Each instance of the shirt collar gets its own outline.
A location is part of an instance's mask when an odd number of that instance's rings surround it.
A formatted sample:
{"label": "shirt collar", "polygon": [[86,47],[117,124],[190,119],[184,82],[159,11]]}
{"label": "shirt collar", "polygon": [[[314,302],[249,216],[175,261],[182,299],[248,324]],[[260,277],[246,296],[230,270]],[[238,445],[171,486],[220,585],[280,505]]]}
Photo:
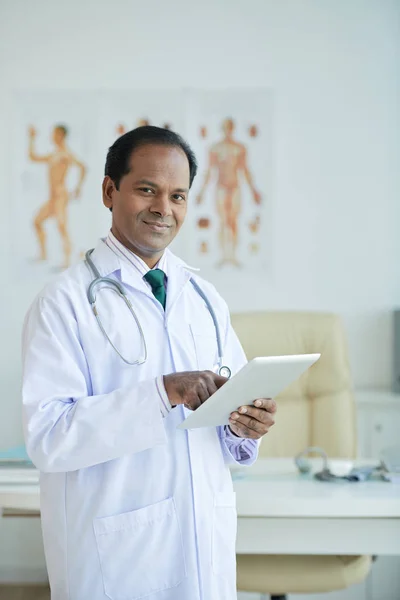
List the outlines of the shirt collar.
{"label": "shirt collar", "polygon": [[[106,237],[99,240],[97,245],[93,251],[91,258],[100,274],[102,278],[118,272],[122,281],[130,281],[133,279],[143,282],[143,275],[149,271],[148,265],[142,275],[137,271],[119,255],[112,250],[106,243]],[[183,260],[174,255],[169,249],[166,249],[157,266],[161,269],[168,275],[172,275],[174,270],[185,271],[190,278],[191,274],[190,271],[196,271],[200,270],[186,264]]]}
{"label": "shirt collar", "polygon": [[[150,270],[147,264],[138,256],[123,245],[113,234],[111,230],[110,230],[105,241],[106,245],[120,258],[130,271],[143,278],[147,273]],[[157,269],[162,269],[168,277],[168,271],[167,273],[168,266],[167,255],[165,251],[157,264],[152,268]]]}

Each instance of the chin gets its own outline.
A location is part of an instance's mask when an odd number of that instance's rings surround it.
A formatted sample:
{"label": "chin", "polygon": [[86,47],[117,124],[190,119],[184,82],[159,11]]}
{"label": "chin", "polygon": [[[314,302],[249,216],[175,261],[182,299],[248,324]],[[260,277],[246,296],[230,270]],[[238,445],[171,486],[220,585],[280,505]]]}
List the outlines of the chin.
{"label": "chin", "polygon": [[171,243],[172,239],[168,238],[169,239],[162,238],[159,236],[155,236],[149,239],[143,240],[143,248],[146,248],[150,250],[148,251],[154,252],[158,252],[162,251]]}
{"label": "chin", "polygon": [[143,242],[143,244],[138,245],[138,249],[141,248],[143,252],[144,253],[149,256],[150,256],[157,253],[161,253],[166,249],[170,242],[167,243],[157,244],[147,242]]}

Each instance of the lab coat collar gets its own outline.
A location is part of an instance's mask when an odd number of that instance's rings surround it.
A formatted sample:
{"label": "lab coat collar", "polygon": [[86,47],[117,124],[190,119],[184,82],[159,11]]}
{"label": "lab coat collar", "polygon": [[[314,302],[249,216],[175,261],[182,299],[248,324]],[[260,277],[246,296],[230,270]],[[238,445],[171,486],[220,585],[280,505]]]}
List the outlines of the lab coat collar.
{"label": "lab coat collar", "polygon": [[91,257],[96,267],[99,272],[101,277],[107,277],[112,274],[121,272],[121,262],[119,258],[105,243],[105,239],[100,239],[97,244],[92,253]]}

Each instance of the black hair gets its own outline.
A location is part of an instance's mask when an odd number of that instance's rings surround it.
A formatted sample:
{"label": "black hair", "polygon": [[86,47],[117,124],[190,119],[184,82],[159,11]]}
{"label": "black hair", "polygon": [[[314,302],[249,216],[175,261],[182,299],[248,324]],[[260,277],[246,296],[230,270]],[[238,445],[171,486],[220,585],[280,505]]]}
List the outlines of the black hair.
{"label": "black hair", "polygon": [[134,129],[119,137],[109,149],[107,155],[105,167],[105,176],[110,177],[118,190],[122,178],[130,172],[129,161],[132,154],[137,148],[150,144],[170,146],[180,148],[185,154],[189,162],[190,180],[190,188],[197,172],[197,163],[195,155],[187,142],[179,135],[173,131],[158,127],[146,125]]}
{"label": "black hair", "polygon": [[68,129],[65,125],[59,124],[55,126],[55,129],[57,129],[63,132],[65,138],[68,134]]}

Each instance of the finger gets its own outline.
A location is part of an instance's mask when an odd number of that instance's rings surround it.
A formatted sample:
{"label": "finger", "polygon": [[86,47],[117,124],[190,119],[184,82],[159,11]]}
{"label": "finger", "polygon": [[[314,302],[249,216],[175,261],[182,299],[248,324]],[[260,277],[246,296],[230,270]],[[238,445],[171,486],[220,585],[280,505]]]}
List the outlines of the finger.
{"label": "finger", "polygon": [[[268,429],[270,425],[259,421],[255,418],[244,415],[240,415],[236,419],[234,415],[239,413],[233,413],[231,418],[234,423],[241,427],[243,426],[250,430],[254,431],[260,434],[264,434]],[[272,421],[271,424],[272,426]]]}
{"label": "finger", "polygon": [[204,383],[201,377],[197,382],[184,405],[191,410],[196,410],[203,403],[207,400],[209,396],[207,388]]}
{"label": "finger", "polygon": [[211,371],[208,373],[211,373],[213,377],[214,382],[216,385],[218,389],[224,385],[228,380],[228,378],[222,376]]}
{"label": "finger", "polygon": [[201,404],[205,402],[210,396],[210,394],[207,388],[206,382],[202,379],[200,379],[197,389],[197,394]]}
{"label": "finger", "polygon": [[237,424],[236,422],[230,422],[229,426],[230,426],[231,430],[238,436],[243,438],[252,439],[256,439],[260,438],[260,434],[252,430],[241,424]]}
{"label": "finger", "polygon": [[186,408],[193,411],[197,409],[202,403],[198,391],[197,387],[193,392],[192,394],[186,396],[184,403],[183,403]]}
{"label": "finger", "polygon": [[200,407],[203,402],[198,394],[195,394],[187,400],[184,404],[184,406],[190,410],[195,410]]}
{"label": "finger", "polygon": [[268,412],[264,409],[261,409],[250,406],[242,406],[236,411],[241,415],[245,415],[253,418],[262,423],[267,424],[270,426],[274,423],[273,413]]}
{"label": "finger", "polygon": [[271,413],[275,413],[277,409],[277,407],[276,403],[273,399],[269,398],[266,398],[262,399],[258,399],[253,402],[254,406],[265,410]]}
{"label": "finger", "polygon": [[210,397],[212,395],[217,391],[218,388],[215,382],[213,377],[208,373],[206,373],[204,380]]}
{"label": "finger", "polygon": [[235,419],[234,417],[230,418],[230,423],[234,423],[237,427],[244,428],[248,431],[252,431],[262,435],[268,430],[267,426],[251,418],[239,415],[239,418]]}

